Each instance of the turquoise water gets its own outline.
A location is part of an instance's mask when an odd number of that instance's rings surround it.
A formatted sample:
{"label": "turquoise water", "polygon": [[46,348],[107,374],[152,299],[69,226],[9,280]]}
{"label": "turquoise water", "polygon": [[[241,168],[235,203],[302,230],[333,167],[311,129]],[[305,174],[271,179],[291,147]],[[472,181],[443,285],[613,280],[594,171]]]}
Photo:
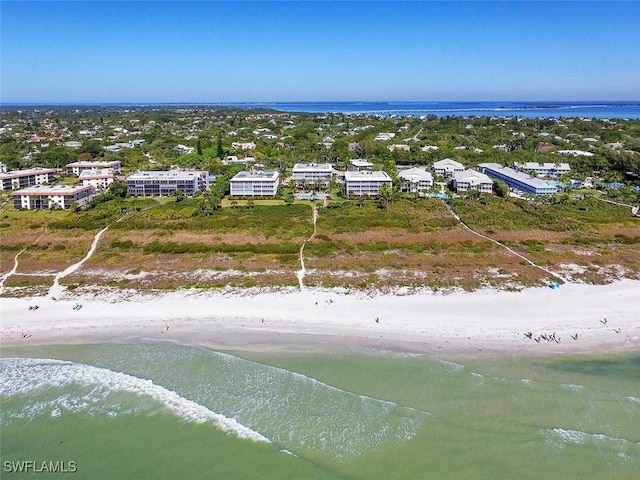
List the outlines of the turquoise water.
{"label": "turquoise water", "polygon": [[[633,101],[541,101],[537,102],[525,101],[498,102],[492,101],[460,102],[417,102],[395,101],[364,102],[360,101],[325,102],[321,101],[309,102],[258,102],[204,103],[162,103],[158,104],[112,103],[103,105],[118,107],[144,107],[153,106],[174,108],[188,106],[258,108],[265,108],[289,112],[365,114],[412,116],[435,115],[439,117],[448,116],[473,116],[543,118],[568,118],[572,117],[593,118],[611,118],[636,119],[640,118],[640,101]],[[86,106],[94,106],[97,104],[82,104]],[[6,104],[11,107],[19,104]]]}
{"label": "turquoise water", "polygon": [[326,198],[328,194],[324,193],[298,193],[294,195],[296,196],[296,198],[300,200],[304,200],[325,199],[325,196]]}
{"label": "turquoise water", "polygon": [[620,101],[616,102],[588,101],[568,102],[564,101],[552,102],[522,102],[518,101],[508,102],[413,102],[389,101],[387,102],[285,102],[238,104],[246,106],[270,108],[283,111],[295,112],[342,113],[361,113],[383,115],[417,116],[434,115],[439,117],[448,116],[473,116],[543,118],[564,118],[573,117],[596,118],[615,118],[636,119],[640,118],[640,101]]}
{"label": "turquoise water", "polygon": [[[541,358],[485,357],[449,358],[381,352],[330,354],[221,353],[194,347],[166,344],[117,344],[4,349],[0,362],[1,436],[2,462],[20,460],[74,462],[82,478],[462,478],[487,479],[592,478],[635,479],[640,468],[640,355],[593,357]],[[3,469],[2,478],[35,478],[43,473],[13,473]],[[47,478],[68,476],[48,473]]]}

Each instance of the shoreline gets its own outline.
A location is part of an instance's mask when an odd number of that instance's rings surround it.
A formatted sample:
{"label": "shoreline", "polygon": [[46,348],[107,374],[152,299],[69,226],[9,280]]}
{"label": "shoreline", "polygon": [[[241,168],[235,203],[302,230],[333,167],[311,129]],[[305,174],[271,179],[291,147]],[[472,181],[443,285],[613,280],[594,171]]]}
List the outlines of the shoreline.
{"label": "shoreline", "polygon": [[[566,284],[556,290],[545,287],[534,287],[515,292],[492,290],[445,293],[424,292],[406,294],[400,289],[394,294],[321,289],[284,289],[266,292],[239,290],[186,290],[146,293],[115,289],[100,289],[98,293],[65,292],[56,300],[47,297],[27,298],[0,298],[0,341],[3,348],[82,344],[149,342],[169,341],[217,350],[291,353],[365,351],[387,351],[424,354],[445,353],[466,355],[505,354],[535,356],[618,353],[640,350],[640,280],[622,280],[606,285]],[[554,335],[557,341],[538,339],[542,335]],[[28,309],[32,304],[40,306],[35,312]],[[82,304],[80,311],[71,308],[77,303]],[[531,340],[524,335],[532,332]]]}

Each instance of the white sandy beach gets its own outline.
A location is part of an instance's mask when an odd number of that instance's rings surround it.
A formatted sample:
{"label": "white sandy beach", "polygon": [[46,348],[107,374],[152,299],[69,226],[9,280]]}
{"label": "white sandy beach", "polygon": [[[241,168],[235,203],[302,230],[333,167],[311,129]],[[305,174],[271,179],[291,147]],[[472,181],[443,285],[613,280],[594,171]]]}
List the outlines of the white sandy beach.
{"label": "white sandy beach", "polygon": [[[474,292],[391,294],[368,295],[364,293],[307,289],[303,291],[286,290],[264,293],[239,290],[214,291],[190,290],[148,294],[119,290],[103,290],[98,295],[67,292],[56,300],[49,298],[1,298],[0,305],[2,316],[0,338],[4,346],[168,340],[220,349],[244,349],[288,351],[366,349],[424,352],[450,351],[459,353],[490,352],[550,355],[564,353],[597,353],[640,350],[640,281],[623,280],[602,286],[567,284],[555,290],[545,287],[513,292],[486,290]],[[537,336],[554,334],[558,341],[536,340]],[[76,302],[83,304],[79,311],[72,308]],[[31,312],[28,306],[38,304],[39,309]],[[532,332],[533,339],[525,338],[525,332]]]}

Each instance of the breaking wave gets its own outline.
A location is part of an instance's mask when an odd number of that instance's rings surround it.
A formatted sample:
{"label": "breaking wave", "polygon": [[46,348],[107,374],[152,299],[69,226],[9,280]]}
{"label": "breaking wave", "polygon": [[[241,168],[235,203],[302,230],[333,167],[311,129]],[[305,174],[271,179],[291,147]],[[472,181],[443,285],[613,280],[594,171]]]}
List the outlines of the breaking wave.
{"label": "breaking wave", "polygon": [[298,454],[314,452],[340,459],[352,458],[374,450],[385,444],[407,441],[417,435],[430,413],[385,400],[344,390],[297,372],[255,362],[227,354],[191,347],[178,347],[170,344],[152,345],[110,346],[101,351],[103,367],[149,377],[184,396],[238,421],[268,437],[272,442]]}
{"label": "breaking wave", "polygon": [[[148,380],[94,366],[58,360],[42,359],[5,358],[0,360],[0,397],[3,407],[0,417],[2,425],[6,425],[17,419],[29,419],[48,414],[55,417],[70,413],[82,413],[112,416],[165,409],[187,422],[203,423],[210,422],[222,431],[233,434],[241,438],[264,442],[270,442],[267,438],[243,425],[232,418],[216,413],[201,405]],[[19,408],[6,405],[8,399],[21,400]],[[125,394],[135,394],[133,398]]]}
{"label": "breaking wave", "polygon": [[628,458],[637,457],[640,453],[640,443],[634,442],[626,439],[599,433],[590,433],[578,430],[564,429],[560,428],[546,429],[544,433],[547,442],[560,446],[569,444],[594,447],[599,450],[606,450],[614,452],[621,458]]}

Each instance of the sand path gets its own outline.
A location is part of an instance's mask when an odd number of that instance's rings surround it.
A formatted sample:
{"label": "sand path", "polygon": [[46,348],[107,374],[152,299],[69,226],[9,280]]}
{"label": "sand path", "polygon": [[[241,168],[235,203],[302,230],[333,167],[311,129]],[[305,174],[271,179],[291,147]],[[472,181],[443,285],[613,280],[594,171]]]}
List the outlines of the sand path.
{"label": "sand path", "polygon": [[456,220],[458,220],[465,229],[477,236],[494,243],[502,247],[512,254],[516,256],[535,268],[542,270],[550,275],[559,279],[564,283],[570,283],[567,279],[560,274],[535,263],[526,257],[500,242],[472,229],[466,224],[446,201],[443,201],[448,210]]}
{"label": "sand path", "polygon": [[81,260],[62,271],[57,273],[54,278],[53,285],[51,286],[47,295],[48,298],[54,298],[60,296],[63,292],[65,288],[60,285],[59,280],[74,272],[79,268],[92,256],[96,249],[101,236],[109,227],[107,226],[98,232],[95,236],[87,255]]}
{"label": "sand path", "polygon": [[16,273],[19,265],[19,256],[25,251],[32,245],[36,244],[43,235],[47,232],[47,228],[45,227],[35,240],[29,245],[20,250],[14,257],[14,265],[12,269],[8,272],[3,275],[0,279],[0,294],[4,293],[4,283],[8,278]]}
{"label": "sand path", "polygon": [[303,280],[306,273],[304,262],[304,248],[307,242],[311,241],[315,236],[317,232],[317,217],[318,211],[316,205],[312,206],[313,214],[312,212],[313,231],[312,235],[302,243],[299,253],[299,258],[301,266],[301,269],[296,272],[297,280],[298,278],[299,288],[301,291],[305,288]]}

